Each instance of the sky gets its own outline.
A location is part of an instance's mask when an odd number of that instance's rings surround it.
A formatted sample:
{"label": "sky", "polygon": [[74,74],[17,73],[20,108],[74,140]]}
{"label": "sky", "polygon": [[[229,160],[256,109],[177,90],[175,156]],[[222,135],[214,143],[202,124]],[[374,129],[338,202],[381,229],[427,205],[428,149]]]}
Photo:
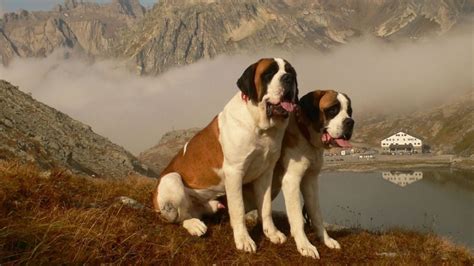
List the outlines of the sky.
{"label": "sky", "polygon": [[[53,8],[56,4],[60,3],[64,3],[64,0],[0,0],[0,16],[4,12],[12,12],[16,11],[20,9],[31,10],[49,10]],[[140,0],[141,4],[147,7],[152,6],[157,0]],[[96,2],[111,2],[111,0],[95,0]],[[94,1],[94,0],[90,0],[90,1]]]}
{"label": "sky", "polygon": [[435,40],[388,45],[376,39],[360,39],[327,53],[310,51],[291,54],[275,51],[249,55],[221,56],[174,69],[155,77],[139,77],[124,68],[122,62],[111,60],[91,62],[72,57],[65,59],[60,50],[46,58],[30,58],[16,59],[7,67],[0,66],[0,76],[29,93],[36,99],[51,106],[92,127],[94,131],[106,137],[136,154],[155,145],[163,134],[170,130],[205,126],[220,112],[228,100],[239,91],[235,83],[245,69],[261,57],[283,57],[292,63],[298,74],[300,97],[311,90],[328,88],[347,93],[352,101],[357,130],[357,118],[367,114],[396,113],[420,110],[466,94],[473,86],[472,34],[465,33],[454,36],[448,36]]}

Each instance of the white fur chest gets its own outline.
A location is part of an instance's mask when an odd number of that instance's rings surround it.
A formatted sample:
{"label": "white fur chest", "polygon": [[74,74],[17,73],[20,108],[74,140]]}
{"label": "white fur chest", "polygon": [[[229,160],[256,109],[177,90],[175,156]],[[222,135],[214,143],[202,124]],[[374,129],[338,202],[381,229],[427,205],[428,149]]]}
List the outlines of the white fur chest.
{"label": "white fur chest", "polygon": [[280,155],[283,135],[288,122],[287,120],[278,121],[275,125],[268,129],[264,130],[259,129],[258,124],[255,118],[257,109],[246,108],[242,103],[239,95],[236,95],[228,104],[219,115],[220,143],[221,143],[224,156],[224,167],[229,166],[235,169],[239,169],[244,172],[243,182],[248,183],[258,178],[270,168],[274,166]]}
{"label": "white fur chest", "polygon": [[280,156],[281,150],[281,143],[283,134],[272,134],[276,132],[265,132],[261,133],[257,133],[255,140],[255,144],[254,148],[249,155],[246,160],[246,175],[244,176],[243,183],[247,183],[251,182],[269,170],[269,168],[273,168],[276,162]]}

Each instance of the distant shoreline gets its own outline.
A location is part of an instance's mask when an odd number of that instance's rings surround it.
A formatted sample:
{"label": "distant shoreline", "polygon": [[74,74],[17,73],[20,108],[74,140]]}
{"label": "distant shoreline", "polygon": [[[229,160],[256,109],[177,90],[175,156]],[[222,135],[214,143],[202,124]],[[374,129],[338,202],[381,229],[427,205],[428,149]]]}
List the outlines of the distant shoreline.
{"label": "distant shoreline", "polygon": [[432,168],[451,168],[466,171],[474,171],[474,158],[468,157],[469,158],[458,157],[451,155],[375,155],[373,159],[359,159],[358,154],[342,156],[326,156],[324,159],[323,171],[346,171],[361,172],[383,170],[408,170]]}

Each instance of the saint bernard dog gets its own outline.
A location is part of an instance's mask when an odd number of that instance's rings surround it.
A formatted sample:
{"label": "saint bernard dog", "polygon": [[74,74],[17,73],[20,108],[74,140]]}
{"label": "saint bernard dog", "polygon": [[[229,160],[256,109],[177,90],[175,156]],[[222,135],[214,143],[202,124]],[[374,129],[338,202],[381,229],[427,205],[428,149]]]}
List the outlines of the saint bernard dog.
{"label": "saint bernard dog", "polygon": [[192,235],[200,236],[206,233],[208,227],[200,220],[202,215],[215,213],[222,205],[216,197],[226,195],[230,220],[237,249],[252,252],[256,252],[256,246],[249,234],[245,222],[245,211],[242,188],[244,184],[251,184],[255,199],[255,204],[262,222],[264,234],[274,243],[284,243],[287,237],[275,227],[272,217],[271,199],[271,186],[274,170],[281,153],[281,145],[289,119],[290,113],[294,111],[298,97],[297,77],[294,68],[286,61],[280,58],[265,58],[249,66],[238,80],[237,85],[240,90],[226,105],[223,110],[211,121],[209,125],[195,135],[177,154],[161,174],[153,196],[154,208],[166,222],[182,223],[183,227]]}
{"label": "saint bernard dog", "polygon": [[325,148],[336,147],[350,148],[349,141],[352,135],[354,124],[352,117],[351,101],[347,95],[331,90],[322,91],[318,90],[308,93],[299,100],[299,110],[292,115],[285,133],[282,146],[282,154],[276,166],[272,187],[272,196],[275,197],[282,189],[292,235],[295,240],[298,251],[304,256],[319,258],[319,254],[315,246],[310,243],[304,231],[304,218],[300,197],[302,191],[305,209],[312,227],[325,245],[330,248],[340,249],[339,243],[328,235],[324,227],[319,203],[318,178],[323,162],[323,153]]}

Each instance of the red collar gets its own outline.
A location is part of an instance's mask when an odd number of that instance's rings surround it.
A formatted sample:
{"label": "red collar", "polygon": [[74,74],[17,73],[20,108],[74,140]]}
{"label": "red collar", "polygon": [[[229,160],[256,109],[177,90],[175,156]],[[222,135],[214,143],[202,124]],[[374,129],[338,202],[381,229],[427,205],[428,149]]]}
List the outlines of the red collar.
{"label": "red collar", "polygon": [[241,91],[241,96],[242,100],[246,102],[247,103],[249,99],[249,96],[248,96],[242,92]]}

